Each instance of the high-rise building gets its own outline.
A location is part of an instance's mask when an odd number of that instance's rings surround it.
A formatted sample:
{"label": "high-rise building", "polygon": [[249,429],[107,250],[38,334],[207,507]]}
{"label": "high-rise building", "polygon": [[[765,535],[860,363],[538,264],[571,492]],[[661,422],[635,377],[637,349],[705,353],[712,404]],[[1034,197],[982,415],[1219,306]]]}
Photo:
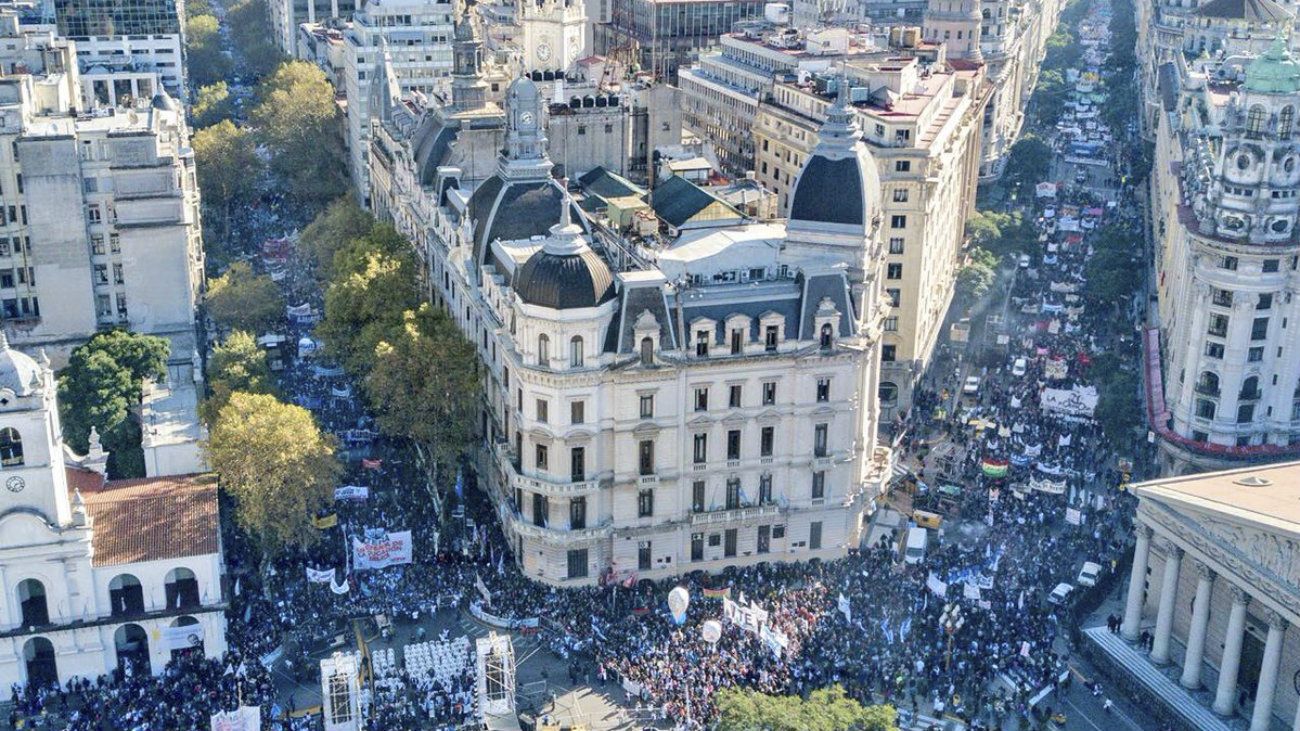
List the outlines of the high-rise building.
{"label": "high-rise building", "polygon": [[[755,223],[680,177],[659,185],[650,201],[635,201],[636,188],[598,174],[606,204],[661,218],[656,230],[628,233],[607,215],[587,216],[597,194],[582,206],[554,175],[545,133],[548,108],[535,81],[521,78],[510,87],[505,103],[506,131],[494,173],[470,184],[453,165],[387,177],[426,181],[376,209],[398,225],[422,252],[430,300],[445,308],[479,350],[485,370],[486,487],[524,575],[552,585],[588,585],[602,578],[661,577],[756,562],[836,557],[858,544],[864,517],[890,475],[889,451],[876,446],[878,371],[883,263],[879,174],[845,100],[830,110],[792,198],[789,224]],[[372,164],[415,165],[417,160],[402,153],[372,156]]]}
{"label": "high-rise building", "polygon": [[[76,54],[83,81],[89,87],[86,102],[103,106],[129,105],[135,99],[150,99],[156,86],[161,85],[170,95],[183,101],[188,98],[185,70],[183,35],[183,12],[178,0],[45,0],[23,9],[23,24],[33,30],[51,30],[59,36],[76,41]],[[45,28],[42,24],[52,24],[54,28]]]}
{"label": "high-rise building", "polygon": [[1148,357],[1152,423],[1160,438],[1166,468],[1177,471],[1220,466],[1245,459],[1265,459],[1300,452],[1300,350],[1293,341],[1300,301],[1292,297],[1300,254],[1297,220],[1300,215],[1300,133],[1295,124],[1300,102],[1300,67],[1280,35],[1266,52],[1253,58],[1235,53],[1190,64],[1165,64],[1161,70],[1161,99],[1151,199],[1159,300],[1158,328],[1148,332],[1148,352],[1161,354],[1160,362]]}
{"label": "high-rise building", "polygon": [[[286,56],[299,57],[300,51],[297,45],[300,37],[300,28],[304,23],[313,25],[335,22],[348,22],[364,1],[359,3],[355,0],[268,0],[268,10],[273,41]],[[451,4],[447,2],[449,10]]]}
{"label": "high-rise building", "polygon": [[608,0],[608,13],[591,14],[594,20],[594,49],[596,53],[627,63],[634,62],[660,80],[675,80],[678,69],[689,65],[693,56],[716,46],[720,36],[731,32],[735,23],[763,18],[765,4],[764,0]]}

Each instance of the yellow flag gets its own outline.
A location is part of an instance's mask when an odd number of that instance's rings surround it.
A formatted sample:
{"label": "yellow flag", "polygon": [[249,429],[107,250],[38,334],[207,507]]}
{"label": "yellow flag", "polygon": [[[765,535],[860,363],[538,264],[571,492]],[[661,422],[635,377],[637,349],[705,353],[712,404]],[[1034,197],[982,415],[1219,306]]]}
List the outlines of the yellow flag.
{"label": "yellow flag", "polygon": [[337,514],[332,514],[314,519],[314,525],[319,529],[326,529],[334,527],[338,524],[338,519]]}

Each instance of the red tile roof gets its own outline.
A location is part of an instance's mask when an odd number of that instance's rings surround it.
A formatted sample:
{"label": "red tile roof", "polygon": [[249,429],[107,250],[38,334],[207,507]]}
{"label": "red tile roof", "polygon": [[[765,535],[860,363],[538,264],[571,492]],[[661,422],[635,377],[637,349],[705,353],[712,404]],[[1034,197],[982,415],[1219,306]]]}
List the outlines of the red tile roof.
{"label": "red tile roof", "polygon": [[217,553],[219,549],[219,531],[217,479],[213,473],[101,482],[99,487],[81,470],[69,469],[69,488],[74,486],[74,472],[84,473],[75,476],[93,523],[93,565],[104,566]]}

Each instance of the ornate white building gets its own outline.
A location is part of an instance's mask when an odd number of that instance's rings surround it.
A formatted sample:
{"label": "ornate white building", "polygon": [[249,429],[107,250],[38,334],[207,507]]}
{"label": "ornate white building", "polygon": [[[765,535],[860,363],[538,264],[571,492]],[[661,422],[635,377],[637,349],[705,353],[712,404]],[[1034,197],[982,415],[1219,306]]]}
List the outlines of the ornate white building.
{"label": "ornate white building", "polygon": [[88,457],[75,457],[63,442],[56,397],[57,382],[47,360],[41,363],[11,348],[0,333],[0,545],[0,687],[26,683],[65,683],[74,676],[92,679],[128,664],[134,672],[160,672],[175,652],[202,652],[216,658],[226,650],[216,478],[192,475],[106,482],[103,472],[106,457],[93,433]]}
{"label": "ornate white building", "polygon": [[505,144],[493,175],[469,185],[457,167],[443,165],[418,189],[378,204],[421,249],[431,300],[445,307],[479,349],[487,371],[484,423],[491,449],[482,468],[519,566],[538,581],[569,585],[634,575],[652,578],[752,562],[839,556],[858,543],[863,516],[889,474],[888,451],[875,447],[881,308],[880,192],[875,164],[843,102],[830,111],[818,147],[802,170],[787,226],[726,221],[688,223],[673,241],[630,241],[588,218],[553,172],[545,137],[547,107],[535,82],[520,78],[507,91]]}
{"label": "ornate white building", "polygon": [[1174,470],[1227,464],[1239,459],[1263,459],[1297,451],[1300,440],[1300,348],[1295,335],[1300,303],[1294,296],[1300,247],[1296,226],[1300,208],[1300,132],[1296,128],[1296,113],[1300,105],[1300,67],[1279,38],[1265,54],[1232,68],[1187,72],[1180,87],[1171,73],[1157,132],[1157,159],[1152,177],[1152,217],[1157,250],[1159,294],[1159,344],[1163,358],[1163,390],[1151,389],[1164,400],[1152,404],[1153,425],[1161,436],[1166,466]]}

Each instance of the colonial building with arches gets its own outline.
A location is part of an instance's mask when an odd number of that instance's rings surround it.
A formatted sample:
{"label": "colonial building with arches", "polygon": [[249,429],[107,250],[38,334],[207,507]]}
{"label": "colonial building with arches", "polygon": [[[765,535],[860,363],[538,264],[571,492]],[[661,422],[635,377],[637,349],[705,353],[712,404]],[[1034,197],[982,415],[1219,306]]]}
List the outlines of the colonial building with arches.
{"label": "colonial building with arches", "polygon": [[106,456],[93,432],[88,456],[74,455],[64,443],[56,399],[57,381],[42,353],[41,362],[11,348],[0,331],[0,627],[0,687],[31,683],[48,684],[80,677],[92,679],[121,667],[133,672],[160,673],[175,652],[198,652],[217,657],[226,650],[216,477],[196,475],[113,481],[105,479]]}

